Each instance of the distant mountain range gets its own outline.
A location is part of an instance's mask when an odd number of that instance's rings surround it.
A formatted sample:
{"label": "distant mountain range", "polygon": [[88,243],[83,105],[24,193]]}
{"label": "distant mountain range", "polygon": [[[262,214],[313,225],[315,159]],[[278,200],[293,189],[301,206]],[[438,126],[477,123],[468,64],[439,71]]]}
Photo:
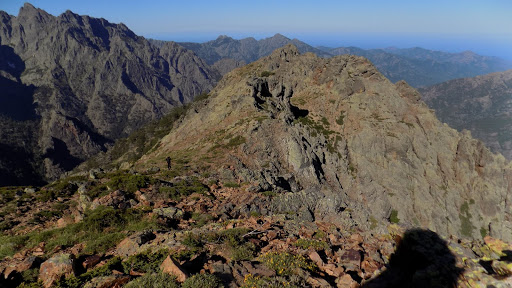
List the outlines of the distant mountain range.
{"label": "distant mountain range", "polygon": [[423,99],[431,108],[435,109],[437,117],[451,126],[461,131],[465,129],[469,130],[475,138],[481,139],[492,151],[502,153],[507,159],[512,160],[512,70],[480,76],[453,80],[429,87],[420,89]]}
{"label": "distant mountain range", "polygon": [[[214,40],[203,43],[178,43],[193,51],[222,74],[229,72],[234,68],[239,67],[268,55],[274,50],[288,44],[294,44],[301,53],[312,52],[321,57],[330,57],[338,55],[347,54],[362,56],[369,59],[390,81],[395,82],[404,80],[413,87],[419,87],[428,86],[457,78],[468,77],[512,69],[512,62],[496,57],[481,56],[470,51],[459,53],[450,53],[419,48],[400,49],[396,48],[376,49],[367,50],[355,47],[343,47],[335,48],[321,47],[315,48],[297,39],[290,39],[280,34],[277,34],[271,37],[259,40],[248,38],[237,40],[227,36],[221,36]],[[165,41],[156,41],[161,43]]]}
{"label": "distant mountain range", "polygon": [[213,88],[220,76],[192,52],[173,42],[167,42],[159,47],[154,46],[145,39],[136,35],[123,24],[112,24],[105,20],[74,14],[70,10],[56,17],[25,3],[16,18],[0,10],[0,115],[8,120],[2,121],[0,167],[0,184],[36,183],[46,179],[54,178],[110,145],[116,139],[126,135],[145,124],[166,114],[171,108],[191,101],[194,97]]}
{"label": "distant mountain range", "polygon": [[329,49],[328,52],[334,55],[347,54],[359,55],[367,58],[389,79],[393,82],[404,80],[413,87],[421,87],[428,86],[453,79],[467,77],[471,77],[499,71],[504,71],[512,68],[512,62],[496,57],[481,56],[470,51],[458,53],[450,53],[419,48],[400,49],[394,48],[365,50],[353,47]]}

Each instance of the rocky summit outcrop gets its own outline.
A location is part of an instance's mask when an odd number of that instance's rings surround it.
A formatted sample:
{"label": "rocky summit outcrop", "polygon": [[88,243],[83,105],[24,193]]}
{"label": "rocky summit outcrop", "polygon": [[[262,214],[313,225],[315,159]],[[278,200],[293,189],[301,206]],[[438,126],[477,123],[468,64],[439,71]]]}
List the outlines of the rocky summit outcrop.
{"label": "rocky summit outcrop", "polygon": [[470,78],[458,79],[421,89],[422,98],[436,113],[440,120],[461,131],[465,129],[471,131],[472,136],[481,140],[494,152],[503,154],[507,159],[512,160],[512,70]]}
{"label": "rocky summit outcrop", "polygon": [[[51,179],[68,170],[97,152],[106,149],[113,140],[126,135],[147,122],[161,117],[173,107],[191,101],[193,97],[211,89],[219,76],[210,70],[206,64],[192,52],[172,42],[156,47],[142,37],[136,35],[123,24],[112,24],[105,20],[74,14],[70,10],[56,17],[25,3],[16,18],[0,10],[0,81],[2,88],[0,95],[0,114],[15,121],[8,129],[19,131],[24,125],[30,128],[29,134],[37,135],[37,145],[19,144],[11,145],[13,141],[1,142],[20,155],[32,155],[36,151],[45,172],[44,176]],[[2,157],[0,167],[12,165]],[[35,155],[26,162],[36,162]],[[38,125],[22,124],[29,121]]]}
{"label": "rocky summit outcrop", "polygon": [[279,191],[273,202],[258,212],[263,214],[286,213],[304,221],[327,221],[345,226],[377,231],[388,222],[399,223],[405,227],[419,227],[428,228],[442,235],[456,235],[466,238],[480,238],[487,235],[512,241],[512,225],[508,197],[511,191],[512,167],[504,157],[492,154],[483,143],[440,122],[432,111],[421,100],[418,92],[403,82],[395,84],[390,82],[365,58],[347,55],[324,59],[309,53],[300,55],[296,47],[290,45],[277,50],[267,57],[225,75],[206,102],[189,111],[159,143],[135,164],[138,169],[162,163],[168,155],[180,163],[194,163],[198,168],[234,182],[251,184],[251,191]]}

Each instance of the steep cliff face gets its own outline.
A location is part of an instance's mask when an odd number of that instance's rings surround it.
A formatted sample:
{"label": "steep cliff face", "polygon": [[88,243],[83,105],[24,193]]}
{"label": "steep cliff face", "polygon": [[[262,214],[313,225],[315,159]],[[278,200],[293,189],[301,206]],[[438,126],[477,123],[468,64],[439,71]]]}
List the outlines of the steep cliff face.
{"label": "steep cliff face", "polygon": [[487,233],[510,241],[512,229],[508,199],[512,183],[512,167],[502,156],[494,155],[480,142],[441,123],[421,100],[419,93],[404,82],[392,84],[366,59],[355,56],[341,56],[328,59],[319,58],[310,53],[300,55],[296,47],[287,46],[258,61],[228,73],[211,93],[207,102],[192,109],[150,153],[142,157],[135,166],[142,168],[160,164],[169,154],[176,162],[197,164],[197,169],[219,174],[229,179],[252,183],[252,191],[281,190],[270,205],[268,211],[285,213],[309,220],[323,220],[370,229],[377,229],[390,221],[412,226],[426,227],[445,235],[453,234],[476,239]]}
{"label": "steep cliff face", "polygon": [[440,120],[461,131],[465,129],[469,130],[475,138],[482,140],[493,152],[502,153],[508,160],[512,159],[512,110],[512,70],[470,78],[457,79],[429,87],[420,90],[423,99],[436,113]]}
{"label": "steep cliff face", "polygon": [[190,101],[197,95],[209,90],[214,86],[218,75],[210,70],[205,63],[191,52],[170,41],[158,49],[142,37],[136,35],[123,24],[112,24],[105,20],[84,16],[80,16],[68,11],[57,17],[35,8],[29,4],[24,4],[17,17],[11,16],[0,10],[0,80],[3,88],[0,97],[0,114],[19,121],[37,120],[41,127],[37,130],[39,150],[44,159],[46,176],[52,178],[69,169],[90,156],[105,148],[112,140],[125,135],[151,120],[161,117],[173,107]]}

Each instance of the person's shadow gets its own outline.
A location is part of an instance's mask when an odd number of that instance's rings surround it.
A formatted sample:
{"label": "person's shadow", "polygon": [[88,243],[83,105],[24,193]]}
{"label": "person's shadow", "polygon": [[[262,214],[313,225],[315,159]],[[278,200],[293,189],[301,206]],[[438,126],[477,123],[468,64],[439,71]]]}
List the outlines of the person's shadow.
{"label": "person's shadow", "polygon": [[378,276],[362,285],[363,288],[389,287],[405,287],[409,288],[416,287],[424,288],[443,287],[457,287],[457,281],[464,269],[456,267],[456,259],[448,247],[446,241],[440,238],[436,233],[429,230],[415,229],[407,230],[398,244],[396,251],[391,255],[389,263],[386,270]]}

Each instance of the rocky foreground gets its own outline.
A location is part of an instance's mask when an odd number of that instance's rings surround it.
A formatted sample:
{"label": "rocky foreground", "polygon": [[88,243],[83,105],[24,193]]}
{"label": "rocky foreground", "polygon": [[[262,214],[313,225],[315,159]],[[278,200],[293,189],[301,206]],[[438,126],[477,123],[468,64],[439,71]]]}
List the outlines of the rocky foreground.
{"label": "rocky foreground", "polygon": [[[1,267],[1,287],[274,287],[512,287],[511,245],[488,236],[481,240],[468,241],[454,237],[444,238],[429,230],[415,229],[407,230],[397,224],[390,224],[386,233],[374,233],[318,221],[305,221],[295,213],[270,214],[266,210],[277,192],[251,192],[252,186],[234,179],[230,182],[221,182],[216,176],[194,173],[187,164],[179,163],[171,170],[159,171],[158,166],[145,173],[123,171],[103,172],[99,170],[62,180],[40,189],[11,187],[2,189],[1,223],[3,234],[0,238]],[[181,175],[177,171],[188,171]]]}

